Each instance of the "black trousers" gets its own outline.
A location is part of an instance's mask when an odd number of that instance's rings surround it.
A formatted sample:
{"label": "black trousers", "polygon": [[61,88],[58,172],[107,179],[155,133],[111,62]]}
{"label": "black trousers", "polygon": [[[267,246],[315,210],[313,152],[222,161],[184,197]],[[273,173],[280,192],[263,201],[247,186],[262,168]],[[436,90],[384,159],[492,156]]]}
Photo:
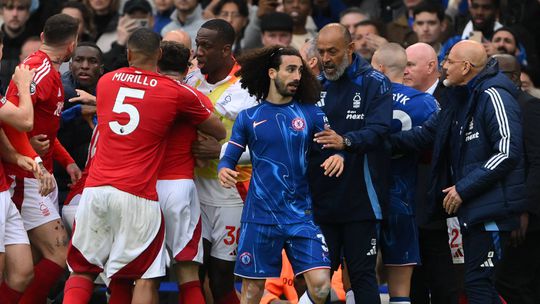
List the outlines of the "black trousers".
{"label": "black trousers", "polygon": [[412,278],[410,295],[411,303],[418,304],[457,304],[462,280],[463,265],[454,265],[452,259],[448,241],[448,234],[446,229],[425,229],[419,228],[419,238],[421,261],[421,265],[415,267]]}
{"label": "black trousers", "polygon": [[354,293],[355,302],[359,303],[380,304],[380,297],[375,272],[377,256],[378,230],[378,221],[362,221],[358,222],[323,224],[319,224],[328,246],[333,272],[340,266],[342,256],[344,257],[347,265],[351,283],[351,287]]}
{"label": "black trousers", "polygon": [[496,272],[496,288],[508,304],[536,304],[540,303],[540,230],[527,232],[525,241],[516,247],[508,246]]}

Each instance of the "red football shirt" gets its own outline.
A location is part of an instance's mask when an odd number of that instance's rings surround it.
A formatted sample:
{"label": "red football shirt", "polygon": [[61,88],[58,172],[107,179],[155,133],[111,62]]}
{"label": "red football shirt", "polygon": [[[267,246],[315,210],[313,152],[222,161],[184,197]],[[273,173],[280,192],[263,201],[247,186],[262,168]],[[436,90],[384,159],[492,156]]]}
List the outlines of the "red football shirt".
{"label": "red football shirt", "polygon": [[101,77],[97,86],[97,105],[99,138],[92,166],[85,187],[109,185],[134,195],[153,200],[157,200],[156,186],[157,178],[157,172],[163,157],[165,145],[165,140],[175,120],[180,119],[190,120],[193,124],[198,124],[210,117],[211,111],[205,107],[198,95],[190,88],[166,77],[156,73],[130,67],[116,70]]}
{"label": "red football shirt", "polygon": [[[197,138],[197,132],[196,125],[190,120],[183,119],[176,121],[167,139],[167,145],[161,166],[158,173],[158,179],[162,180],[185,179],[194,179],[194,173],[195,159],[191,151],[192,144]],[[198,96],[199,98],[208,109],[213,112],[213,106],[211,101],[205,95],[193,88],[191,88]]]}
{"label": "red football shirt", "polygon": [[[22,154],[33,158],[37,156],[29,142],[30,137],[40,134],[45,134],[50,142],[51,147],[42,158],[44,166],[52,173],[53,153],[60,122],[60,117],[64,102],[64,92],[59,72],[55,70],[48,55],[41,51],[37,52],[27,57],[23,63],[36,70],[31,87],[31,96],[34,108],[34,126],[32,131],[26,133],[18,131],[7,125],[4,126],[4,130],[10,141],[18,152]],[[6,90],[6,99],[15,104],[19,105],[18,88],[12,80]],[[33,177],[33,174],[24,170],[13,164],[6,164],[6,171],[11,174],[21,177]]]}

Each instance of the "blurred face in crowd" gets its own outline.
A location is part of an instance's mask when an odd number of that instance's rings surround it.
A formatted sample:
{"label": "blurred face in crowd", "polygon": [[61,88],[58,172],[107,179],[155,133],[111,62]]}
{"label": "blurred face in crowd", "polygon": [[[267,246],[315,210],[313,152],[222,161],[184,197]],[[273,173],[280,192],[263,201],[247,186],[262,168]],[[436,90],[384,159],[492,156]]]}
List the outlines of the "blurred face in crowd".
{"label": "blurred face in crowd", "polygon": [[515,55],[518,49],[517,48],[516,41],[512,33],[502,30],[494,34],[492,38],[492,43],[495,48],[499,54],[506,54]]}
{"label": "blurred face in crowd", "polygon": [[413,29],[417,35],[419,42],[423,42],[432,45],[438,42],[442,32],[445,30],[445,26],[437,17],[437,13],[424,12],[415,15],[415,20],[413,24]]}
{"label": "blurred face in crowd", "polygon": [[293,20],[293,24],[296,26],[305,26],[307,16],[311,14],[311,0],[283,0],[283,11],[289,15],[290,15]]}
{"label": "blurred face in crowd", "polygon": [[198,66],[202,74],[209,74],[219,69],[224,61],[225,55],[225,45],[219,37],[217,31],[205,28],[200,28],[195,39],[196,45],[196,57],[198,62]]}
{"label": "blurred face in crowd", "polygon": [[78,32],[79,37],[83,34],[84,30],[84,25],[85,27],[83,16],[81,11],[75,8],[69,7],[67,7],[62,9],[61,13],[68,15],[78,20],[79,21],[79,25]]}
{"label": "blurred face in crowd", "polygon": [[109,11],[111,3],[112,0],[89,0],[90,8],[98,14],[98,15],[107,14]]}
{"label": "blurred face in crowd", "polygon": [[174,4],[177,10],[181,12],[189,13],[193,11],[197,7],[198,3],[198,0],[174,0]]}
{"label": "blurred face in crowd", "polygon": [[154,0],[154,5],[157,11],[159,12],[163,12],[168,10],[173,7],[174,3],[173,4],[173,0]]}
{"label": "blurred face in crowd", "polygon": [[419,3],[423,1],[421,0],[403,0],[403,2],[404,4],[407,9],[411,9],[415,6],[419,4]]}
{"label": "blurred face in crowd", "polygon": [[473,24],[475,29],[482,31],[492,28],[497,16],[498,8],[494,5],[492,0],[471,0],[469,10]]}
{"label": "blurred face in crowd", "polygon": [[317,48],[323,67],[324,76],[328,79],[333,81],[339,79],[344,73],[347,68],[350,64],[352,59],[352,55],[354,48],[354,43],[346,43],[342,31],[337,27],[330,27],[322,30],[321,31],[317,40]]}
{"label": "blurred face in crowd", "polygon": [[292,40],[292,34],[291,32],[283,31],[264,31],[262,34],[262,43],[264,47],[268,47],[277,45],[280,46],[285,47],[289,46]]}
{"label": "blurred face in crowd", "polygon": [[375,26],[371,25],[362,25],[356,27],[354,36],[355,51],[363,57],[364,59],[369,60],[371,59],[375,51],[375,49],[369,47],[368,43],[366,39],[367,35],[371,34],[378,35],[378,32]]}
{"label": "blurred face in crowd", "polygon": [[357,12],[352,12],[342,16],[340,20],[340,24],[344,25],[348,30],[352,37],[353,35],[354,37],[355,28],[356,24],[360,22],[368,19],[368,17],[367,16]]}
{"label": "blurred face in crowd", "polygon": [[242,32],[243,28],[247,25],[248,19],[240,14],[237,4],[233,2],[225,3],[217,16],[217,18],[222,19],[228,22],[234,29],[237,37]]}
{"label": "blurred face in crowd", "polygon": [[41,45],[41,41],[39,40],[28,40],[22,45],[21,49],[20,60],[21,62],[27,57],[35,52],[39,49]]}
{"label": "blurred face in crowd", "polygon": [[520,76],[521,88],[522,90],[527,92],[534,88],[534,85],[529,75],[524,72],[521,72]]}
{"label": "blurred face in crowd", "polygon": [[4,23],[8,30],[16,33],[24,29],[26,23],[30,16],[29,7],[23,3],[16,1],[12,1],[5,5],[2,9],[2,14],[4,21]]}
{"label": "blurred face in crowd", "polygon": [[99,53],[97,49],[93,47],[87,46],[78,46],[73,55],[72,60],[70,64],[70,69],[74,77],[79,83],[83,87],[87,88],[91,88],[95,87],[99,78],[103,73],[103,69],[102,64],[99,57]]}

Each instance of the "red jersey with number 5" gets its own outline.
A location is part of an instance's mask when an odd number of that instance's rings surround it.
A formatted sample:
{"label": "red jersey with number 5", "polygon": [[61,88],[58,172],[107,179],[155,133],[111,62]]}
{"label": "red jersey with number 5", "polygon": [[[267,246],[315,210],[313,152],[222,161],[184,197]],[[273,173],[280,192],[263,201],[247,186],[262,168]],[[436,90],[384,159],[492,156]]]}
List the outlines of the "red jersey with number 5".
{"label": "red jersey with number 5", "polygon": [[190,88],[178,82],[156,73],[130,67],[116,70],[101,77],[97,86],[97,98],[98,128],[100,135],[91,169],[85,187],[89,187],[109,185],[134,195],[153,200],[157,200],[156,186],[157,178],[157,172],[163,157],[165,145],[165,139],[174,123],[178,119],[187,119],[196,124],[203,122],[211,115],[211,111],[205,107],[198,95]]}

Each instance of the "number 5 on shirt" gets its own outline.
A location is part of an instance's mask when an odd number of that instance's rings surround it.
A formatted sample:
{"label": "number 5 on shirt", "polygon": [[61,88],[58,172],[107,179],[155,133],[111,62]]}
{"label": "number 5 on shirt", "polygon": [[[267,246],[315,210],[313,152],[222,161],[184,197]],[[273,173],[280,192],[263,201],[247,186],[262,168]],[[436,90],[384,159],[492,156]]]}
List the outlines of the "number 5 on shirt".
{"label": "number 5 on shirt", "polygon": [[109,122],[109,126],[113,132],[119,135],[127,135],[133,132],[137,127],[139,123],[139,113],[136,107],[130,104],[125,104],[124,102],[126,97],[139,99],[143,99],[145,91],[143,90],[121,87],[117,95],[114,106],[112,110],[115,113],[125,113],[129,116],[129,120],[126,125],[122,125],[117,121],[113,121]]}

